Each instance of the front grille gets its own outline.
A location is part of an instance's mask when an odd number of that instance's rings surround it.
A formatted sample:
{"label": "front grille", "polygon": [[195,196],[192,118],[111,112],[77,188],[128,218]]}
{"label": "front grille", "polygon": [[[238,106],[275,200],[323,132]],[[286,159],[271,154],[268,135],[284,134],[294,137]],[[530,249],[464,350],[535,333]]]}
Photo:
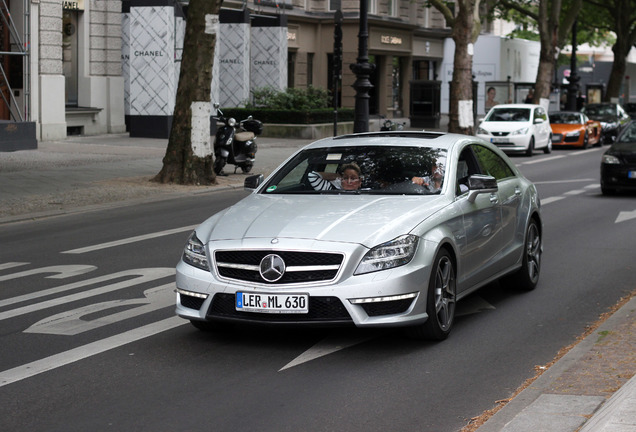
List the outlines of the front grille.
{"label": "front grille", "polygon": [[[220,276],[248,282],[274,284],[304,283],[333,280],[336,276],[344,258],[343,254],[329,253],[261,250],[235,250],[231,251],[215,251],[215,263]],[[283,277],[274,282],[269,282],[262,278],[259,271],[261,260],[266,256],[274,253],[284,260],[286,269]]]}
{"label": "front grille", "polygon": [[578,142],[579,138],[579,136],[566,136],[565,138],[565,142],[569,142],[570,143],[574,142]]}
{"label": "front grille", "polygon": [[406,299],[398,300],[381,302],[369,303],[365,303],[361,305],[369,317],[387,315],[398,314],[406,312],[413,302],[413,298],[408,298]]}
{"label": "front grille", "polygon": [[499,137],[508,136],[509,134],[509,132],[491,132],[493,136]]}
{"label": "front grille", "polygon": [[218,318],[238,319],[248,321],[276,323],[352,323],[352,320],[345,307],[337,297],[309,297],[308,314],[291,314],[259,313],[245,312],[237,311],[235,307],[235,294],[217,293],[213,298],[211,306],[207,313],[207,317]]}
{"label": "front grille", "polygon": [[198,310],[200,309],[203,304],[205,300],[205,299],[198,297],[191,296],[183,294],[180,294],[180,301],[181,305],[187,308]]}

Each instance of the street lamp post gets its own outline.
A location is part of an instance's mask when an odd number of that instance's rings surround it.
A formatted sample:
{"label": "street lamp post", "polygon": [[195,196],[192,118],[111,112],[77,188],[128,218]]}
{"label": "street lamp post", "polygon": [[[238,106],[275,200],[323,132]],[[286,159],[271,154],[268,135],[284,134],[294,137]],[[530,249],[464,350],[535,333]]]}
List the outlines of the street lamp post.
{"label": "street lamp post", "polygon": [[368,0],[360,0],[360,18],[358,40],[358,52],[357,63],[350,65],[350,68],[356,76],[356,80],[352,86],[356,90],[355,103],[354,133],[365,132],[369,131],[369,91],[373,86],[368,78],[375,69],[375,65],[368,62],[368,23],[367,19],[368,11]]}

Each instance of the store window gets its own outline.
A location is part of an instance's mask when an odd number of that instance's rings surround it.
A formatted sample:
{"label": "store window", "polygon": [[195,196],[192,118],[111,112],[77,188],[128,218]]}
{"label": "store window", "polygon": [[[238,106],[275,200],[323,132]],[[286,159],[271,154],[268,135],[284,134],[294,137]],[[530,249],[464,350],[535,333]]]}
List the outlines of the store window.
{"label": "store window", "polygon": [[399,15],[399,0],[388,0],[388,12],[389,16],[396,17]]}
{"label": "store window", "polygon": [[78,11],[70,10],[63,10],[63,25],[62,29],[63,35],[63,73],[65,78],[66,106],[78,106],[78,34],[77,30],[78,26]]}
{"label": "store window", "polygon": [[313,85],[313,69],[314,57],[314,53],[308,53],[307,56],[307,86],[309,86]]}
{"label": "store window", "polygon": [[287,74],[288,72],[287,81],[287,87],[290,88],[294,88],[295,84],[295,73],[296,53],[294,52],[288,52],[288,69]]}

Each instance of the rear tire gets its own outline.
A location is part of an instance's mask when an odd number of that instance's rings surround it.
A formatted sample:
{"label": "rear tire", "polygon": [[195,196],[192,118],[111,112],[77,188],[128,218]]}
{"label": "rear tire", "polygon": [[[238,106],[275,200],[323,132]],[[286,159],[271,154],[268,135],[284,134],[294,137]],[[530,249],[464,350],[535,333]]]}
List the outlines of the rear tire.
{"label": "rear tire", "polygon": [[440,341],[446,339],[450,333],[454,322],[456,301],[456,291],[455,268],[449,252],[441,249],[434,262],[427,290],[427,303],[426,310],[428,317],[427,321],[421,325],[405,328],[407,336],[415,339]]}
{"label": "rear tire", "polygon": [[546,146],[543,150],[545,154],[550,154],[552,151],[552,139],[550,135],[548,142]]}
{"label": "rear tire", "polygon": [[507,282],[514,285],[518,289],[522,291],[530,291],[536,288],[539,279],[541,262],[542,246],[541,234],[538,223],[533,219],[531,219],[526,232],[522,261],[522,265],[520,269],[509,277]]}

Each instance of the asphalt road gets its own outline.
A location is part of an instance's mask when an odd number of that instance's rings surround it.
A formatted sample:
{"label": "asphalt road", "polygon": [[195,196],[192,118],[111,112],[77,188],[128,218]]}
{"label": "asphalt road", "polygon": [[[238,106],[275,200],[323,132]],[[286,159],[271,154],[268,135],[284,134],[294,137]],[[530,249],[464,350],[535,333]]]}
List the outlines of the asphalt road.
{"label": "asphalt road", "polygon": [[636,286],[633,257],[636,208],[634,196],[602,197],[598,181],[601,148],[584,151],[563,151],[513,159],[538,186],[544,209],[544,253],[540,285],[531,293],[517,293],[495,282],[459,304],[459,316],[451,338],[441,343],[423,343],[405,339],[398,331],[342,329],[300,330],[245,328],[229,334],[204,334],[173,315],[174,268],[191,229],[209,215],[242,197],[245,192],[223,192],[0,226],[0,430],[5,431],[265,431],[458,431],[468,420],[507,397],[533,373],[535,366],[549,363],[561,348],[571,343],[592,322]]}

